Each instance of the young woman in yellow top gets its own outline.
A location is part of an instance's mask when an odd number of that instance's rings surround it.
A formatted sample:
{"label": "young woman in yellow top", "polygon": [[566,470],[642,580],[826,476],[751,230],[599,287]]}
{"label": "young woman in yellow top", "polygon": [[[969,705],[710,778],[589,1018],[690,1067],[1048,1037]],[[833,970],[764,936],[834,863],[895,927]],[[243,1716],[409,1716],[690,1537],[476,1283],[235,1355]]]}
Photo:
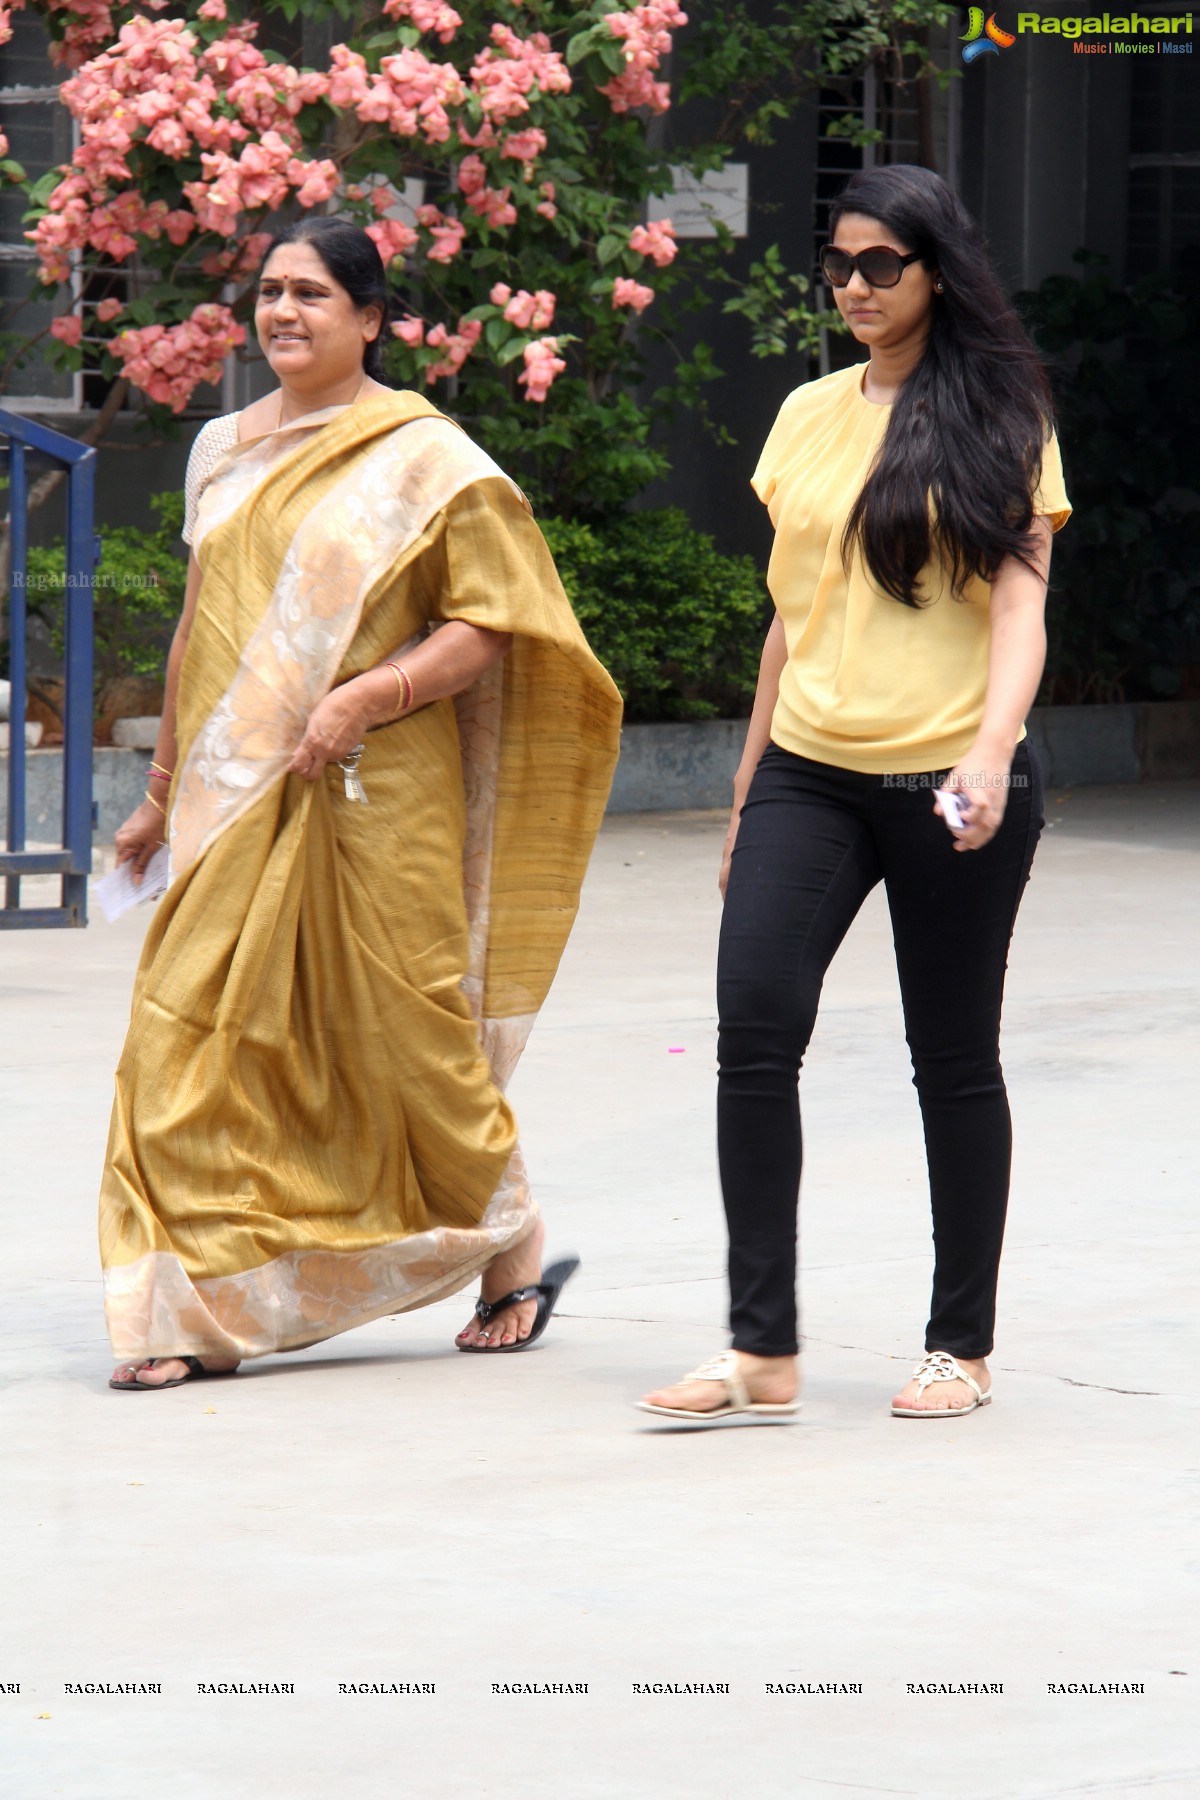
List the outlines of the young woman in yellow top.
{"label": "young woman in yellow top", "polygon": [[[732,1349],[639,1404],[659,1416],[708,1423],[732,1416],[785,1417],[797,1410],[796,1215],[802,1157],[797,1081],[827,967],[867,894],[882,879],[890,907],[905,1020],[926,1136],[936,1261],[925,1355],[891,1405],[896,1417],[947,1417],[988,1404],[997,1278],[1009,1183],[1011,1125],[998,1051],[1002,991],[1011,931],[1042,825],[1040,776],[1022,726],[1039,685],[1045,654],[1044,605],[1052,534],[1069,516],[1045,373],[989,266],[980,230],[935,173],[899,164],[855,175],[835,203],[822,266],[842,314],[870,361],[803,386],[786,399],[752,480],[777,532],[767,580],[777,610],[764,647],[756,701],[736,782],[721,883],[726,896],[719,960],[719,1160],[730,1238]],[[970,947],[948,966],[947,944]]]}

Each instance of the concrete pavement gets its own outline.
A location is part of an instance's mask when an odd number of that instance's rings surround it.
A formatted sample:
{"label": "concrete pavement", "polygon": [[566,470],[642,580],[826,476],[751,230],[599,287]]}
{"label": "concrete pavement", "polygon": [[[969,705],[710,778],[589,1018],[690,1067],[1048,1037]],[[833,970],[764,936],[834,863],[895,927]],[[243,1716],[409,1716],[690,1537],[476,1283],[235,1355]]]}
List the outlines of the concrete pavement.
{"label": "concrete pavement", "polygon": [[[553,1251],[577,1248],[584,1266],[538,1352],[492,1363],[453,1353],[464,1297],[251,1368],[234,1380],[133,1398],[108,1392],[93,1204],[142,919],[0,939],[3,1266],[0,1531],[0,1787],[7,1800],[231,1800],[317,1796],[601,1800],[778,1795],[791,1799],[1052,1800],[1079,1795],[1196,1800],[1194,1525],[1184,1473],[1194,1435],[1198,783],[1056,793],[1012,957],[1004,1050],[1017,1124],[1016,1177],[1001,1292],[994,1407],[957,1422],[892,1421],[885,1405],[920,1346],[931,1260],[922,1152],[882,900],[873,896],[832,970],[803,1088],[807,1154],[802,1219],[806,1405],[796,1427],[657,1430],[629,1401],[723,1343],[722,1226],[712,1143],[714,875],[724,821],[715,814],[625,816],[605,823],[576,934],[513,1089]],[[161,1684],[161,1693],[65,1693],[65,1683]],[[200,1693],[222,1683],[293,1685],[294,1693]],[[495,1692],[497,1686],[583,1684],[588,1692]],[[720,1690],[636,1693],[635,1683]]]}

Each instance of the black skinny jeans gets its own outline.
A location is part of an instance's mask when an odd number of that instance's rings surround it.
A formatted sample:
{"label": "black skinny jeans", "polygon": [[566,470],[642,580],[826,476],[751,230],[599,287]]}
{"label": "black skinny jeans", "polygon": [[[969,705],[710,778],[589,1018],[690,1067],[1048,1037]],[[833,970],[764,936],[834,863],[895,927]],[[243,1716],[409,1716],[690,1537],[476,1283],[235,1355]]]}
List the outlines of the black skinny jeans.
{"label": "black skinny jeans", "polygon": [[731,1328],[734,1348],[769,1357],[797,1352],[796,1285],[797,1208],[802,1152],[797,1076],[812,1033],[825,972],[868,892],[883,879],[890,911],[907,1035],[923,1120],[932,1200],[935,1270],[926,1348],[978,1359],[992,1350],[996,1291],[1010,1175],[1011,1124],[998,1047],[1003,986],[1012,928],[1043,823],[1041,778],[1035,758],[1023,741],[1014,758],[1005,815],[997,835],[979,851],[958,852],[931,798],[941,776],[873,776],[818,763],[770,745],[758,765],[743,809],[728,882],[718,958],[719,1051],[718,1148],[730,1243]]}

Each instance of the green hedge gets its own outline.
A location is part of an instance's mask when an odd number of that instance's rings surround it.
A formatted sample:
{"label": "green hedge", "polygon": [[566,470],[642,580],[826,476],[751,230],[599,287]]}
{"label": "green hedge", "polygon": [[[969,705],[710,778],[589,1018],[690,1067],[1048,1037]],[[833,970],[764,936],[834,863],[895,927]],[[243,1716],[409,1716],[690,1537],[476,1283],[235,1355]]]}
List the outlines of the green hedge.
{"label": "green hedge", "polygon": [[1073,519],[1055,541],[1047,618],[1049,650],[1042,700],[1067,702],[1153,699],[1173,696],[1200,659],[1200,272],[1182,267],[1175,276],[1150,274],[1127,288],[1114,285],[1098,256],[1079,251],[1080,276],[1052,275],[1034,292],[1016,297],[1041,347],[1056,363],[1059,432]]}
{"label": "green hedge", "polygon": [[[603,526],[549,518],[541,524],[568,593],[595,652],[620,686],[631,722],[746,716],[752,704],[761,646],[769,615],[764,585],[752,558],[726,556],[676,508],[626,514]],[[153,532],[124,527],[105,530],[95,589],[97,692],[121,675],[161,676],[184,594],[187,566],[178,548],[183,498],[169,491],[150,499],[160,522]],[[55,649],[62,654],[64,561],[62,544],[29,551],[29,607],[46,620]]]}
{"label": "green hedge", "polygon": [[769,614],[764,585],[752,557],[722,555],[706,534],[696,531],[683,511],[673,508],[630,513],[604,525],[545,518],[542,527],[565,587],[595,653],[612,674],[625,699],[629,723],[746,716],[752,705],[762,644]]}
{"label": "green hedge", "polygon": [[[159,517],[157,529],[147,532],[130,526],[102,529],[102,556],[95,572],[93,594],[95,629],[95,690],[98,696],[110,682],[128,674],[162,679],[174,629],[182,610],[188,570],[179,535],[183,517],[183,494],[171,491],[152,496],[149,502]],[[61,538],[49,547],[28,550],[27,611],[45,621],[55,654],[64,653],[65,554]]]}

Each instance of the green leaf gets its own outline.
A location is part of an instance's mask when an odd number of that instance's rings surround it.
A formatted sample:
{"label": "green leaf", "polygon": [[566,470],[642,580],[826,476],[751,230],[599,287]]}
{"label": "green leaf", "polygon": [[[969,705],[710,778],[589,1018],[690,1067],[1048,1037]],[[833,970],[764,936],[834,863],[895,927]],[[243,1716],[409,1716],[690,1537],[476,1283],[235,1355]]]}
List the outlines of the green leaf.
{"label": "green leaf", "polygon": [[27,191],[29,199],[37,207],[44,207],[52,194],[63,178],[62,173],[56,168],[44,174],[31,184]]}
{"label": "green leaf", "polygon": [[[566,62],[571,68],[593,51],[599,34],[599,28],[594,26],[577,33],[568,40],[566,51]],[[605,31],[605,36],[610,35]]]}
{"label": "green leaf", "polygon": [[596,253],[598,264],[603,267],[614,261],[628,249],[628,237],[623,237],[613,233],[606,233],[599,240]]}

